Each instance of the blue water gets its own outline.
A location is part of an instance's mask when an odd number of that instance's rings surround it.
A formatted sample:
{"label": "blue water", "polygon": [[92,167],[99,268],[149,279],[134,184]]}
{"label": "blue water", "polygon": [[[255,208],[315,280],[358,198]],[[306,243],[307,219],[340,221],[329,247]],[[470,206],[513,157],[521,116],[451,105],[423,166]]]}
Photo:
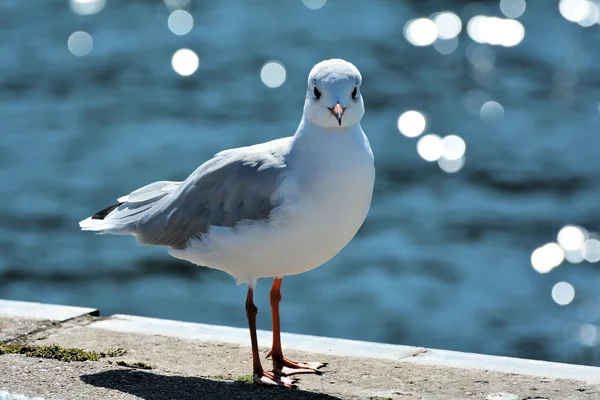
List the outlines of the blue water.
{"label": "blue water", "polygon": [[[338,56],[354,62],[364,75],[363,94],[367,109],[363,124],[376,155],[377,181],[370,216],[356,238],[333,260],[311,272],[283,280],[282,327],[284,331],[598,365],[597,348],[577,341],[578,323],[597,323],[598,309],[600,278],[597,263],[565,264],[546,275],[532,269],[529,256],[536,247],[554,240],[563,224],[578,224],[594,232],[600,225],[600,111],[600,26],[583,28],[562,18],[554,1],[529,1],[521,20],[526,31],[524,42],[512,48],[488,47],[496,62],[489,74],[477,74],[465,56],[476,46],[463,30],[456,52],[442,56],[431,47],[417,48],[405,41],[402,29],[408,20],[448,9],[467,19],[473,11],[500,16],[497,0],[464,11],[464,1],[329,1],[321,10],[311,11],[299,1],[254,1],[251,6],[232,1],[191,1],[195,27],[188,35],[177,37],[167,29],[167,14],[160,1],[110,1],[98,15],[80,16],[70,11],[67,1],[1,1],[0,7],[0,298],[98,307],[104,315],[123,313],[245,327],[245,289],[225,274],[171,259],[164,249],[138,246],[132,237],[97,236],[79,231],[77,222],[133,190],[154,180],[181,180],[213,154],[225,148],[251,144],[293,134],[300,117],[308,71],[319,60]],[[428,133],[461,135],[467,143],[466,164],[457,174],[449,174],[418,157],[415,140],[400,135],[396,125],[398,116],[407,109],[419,109],[428,116]],[[200,56],[200,67],[192,77],[180,77],[171,68],[171,54],[180,47],[191,47]],[[506,116],[491,124],[467,109],[475,89],[482,99],[502,103]],[[260,80],[260,67],[271,59],[286,66],[287,79],[281,87],[269,90]],[[67,38],[75,30],[86,30],[95,40],[90,55],[76,58],[67,49]],[[577,292],[572,303],[561,307],[552,300],[551,289],[559,280],[571,283]],[[270,281],[260,280],[258,290],[259,328],[269,329],[268,292]]]}

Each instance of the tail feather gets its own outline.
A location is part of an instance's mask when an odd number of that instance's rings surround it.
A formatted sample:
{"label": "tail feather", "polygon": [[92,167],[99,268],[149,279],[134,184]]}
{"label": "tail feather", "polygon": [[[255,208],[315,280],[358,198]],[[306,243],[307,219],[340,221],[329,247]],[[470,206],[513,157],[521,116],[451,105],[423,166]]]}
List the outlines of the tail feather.
{"label": "tail feather", "polygon": [[91,217],[91,219],[103,220],[108,214],[124,203],[120,202],[116,204],[106,208],[98,212]]}
{"label": "tail feather", "polygon": [[80,221],[79,225],[82,230],[95,231],[99,233],[120,234],[135,234],[135,226],[147,210],[151,208],[155,203],[155,201],[149,201],[142,204],[130,203],[126,202],[108,207],[98,212],[92,216],[84,220]]}
{"label": "tail feather", "polygon": [[179,182],[164,181],[153,183],[137,190],[126,196],[119,197],[117,204],[112,205],[79,222],[80,229],[88,231],[94,231],[100,234],[135,234],[136,230],[136,225],[147,211],[158,201],[179,187]]}
{"label": "tail feather", "polygon": [[79,222],[79,227],[83,230],[99,231],[99,233],[113,233],[109,231],[115,228],[114,222],[110,221],[104,221],[105,217],[124,203],[120,202],[100,211],[88,218]]}

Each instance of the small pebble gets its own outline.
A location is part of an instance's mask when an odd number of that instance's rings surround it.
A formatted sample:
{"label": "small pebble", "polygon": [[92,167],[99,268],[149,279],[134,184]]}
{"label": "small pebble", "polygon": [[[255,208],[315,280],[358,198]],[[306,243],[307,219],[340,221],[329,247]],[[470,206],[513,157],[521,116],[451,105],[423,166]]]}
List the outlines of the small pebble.
{"label": "small pebble", "polygon": [[503,392],[499,392],[501,393],[496,393],[488,395],[485,400],[520,400],[519,396],[515,394]]}

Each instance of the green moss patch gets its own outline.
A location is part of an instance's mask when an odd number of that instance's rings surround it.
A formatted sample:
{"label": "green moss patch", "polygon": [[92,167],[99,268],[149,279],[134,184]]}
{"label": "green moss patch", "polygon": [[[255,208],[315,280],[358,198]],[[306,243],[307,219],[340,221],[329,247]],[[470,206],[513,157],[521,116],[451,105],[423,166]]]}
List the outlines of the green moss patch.
{"label": "green moss patch", "polygon": [[122,348],[116,348],[103,352],[87,351],[77,348],[65,348],[58,345],[41,346],[22,344],[8,344],[0,343],[0,355],[5,354],[22,354],[26,356],[31,357],[54,359],[67,362],[76,361],[99,361],[100,358],[111,357],[116,357],[124,355],[127,351]]}
{"label": "green moss patch", "polygon": [[100,352],[99,354],[101,358],[110,357],[117,357],[125,355],[127,352],[127,350],[122,348],[115,348],[109,350],[105,352]]}
{"label": "green moss patch", "polygon": [[101,358],[98,353],[91,351],[87,351],[77,348],[64,348],[58,345],[42,346],[37,346],[21,344],[6,344],[0,343],[0,355],[5,354],[22,354],[31,357],[54,359],[67,362],[74,361],[97,361]]}
{"label": "green moss patch", "polygon": [[240,375],[242,376],[238,376],[235,378],[235,382],[242,383],[253,383],[253,375]]}

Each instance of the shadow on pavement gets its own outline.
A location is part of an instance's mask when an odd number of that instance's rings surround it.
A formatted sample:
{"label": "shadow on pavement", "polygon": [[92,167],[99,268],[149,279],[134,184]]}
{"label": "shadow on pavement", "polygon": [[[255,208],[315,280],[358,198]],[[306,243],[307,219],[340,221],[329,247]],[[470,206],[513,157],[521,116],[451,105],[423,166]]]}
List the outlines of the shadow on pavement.
{"label": "shadow on pavement", "polygon": [[119,369],[81,376],[80,378],[83,382],[94,386],[116,390],[134,395],[146,400],[158,400],[175,399],[179,400],[194,399],[220,400],[239,399],[283,399],[306,400],[340,400],[340,398],[324,394],[313,393],[299,390],[280,388],[265,388],[243,383],[218,381],[195,377],[168,376],[134,370],[123,370]]}

